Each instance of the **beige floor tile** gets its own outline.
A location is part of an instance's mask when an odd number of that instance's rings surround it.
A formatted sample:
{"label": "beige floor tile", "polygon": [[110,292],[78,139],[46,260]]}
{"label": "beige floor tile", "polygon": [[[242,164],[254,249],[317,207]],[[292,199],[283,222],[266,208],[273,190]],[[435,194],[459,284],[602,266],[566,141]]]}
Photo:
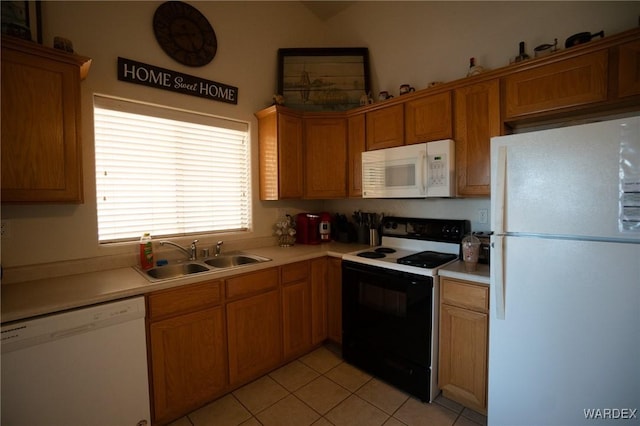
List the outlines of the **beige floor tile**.
{"label": "beige floor tile", "polygon": [[[236,426],[252,417],[248,410],[243,407],[233,395],[227,395],[189,414],[189,418],[194,426]],[[185,426],[191,424],[187,423]]]}
{"label": "beige floor tile", "polygon": [[323,417],[322,417],[312,424],[312,426],[334,426],[333,424]]}
{"label": "beige floor tile", "polygon": [[324,416],[336,426],[378,426],[383,424],[390,418],[387,414],[355,395],[352,395]]}
{"label": "beige floor tile", "polygon": [[475,422],[470,419],[460,415],[456,421],[454,426],[480,426],[479,424]]}
{"label": "beige floor tile", "polygon": [[343,362],[340,357],[331,351],[324,347],[320,347],[314,351],[300,358],[299,360],[308,366],[322,374],[323,374]]}
{"label": "beige floor tile", "polygon": [[311,382],[295,392],[295,395],[319,413],[325,414],[349,396],[351,393],[331,380],[321,376]]}
{"label": "beige floor tile", "polygon": [[461,416],[467,418],[480,425],[482,425],[486,426],[487,424],[487,418],[485,415],[475,411],[468,408],[464,408],[462,412]]}
{"label": "beige floor tile", "polygon": [[458,414],[438,404],[430,403],[423,403],[413,398],[409,398],[393,416],[409,426],[450,426],[454,424]]}
{"label": "beige floor tile", "polygon": [[369,381],[356,392],[358,396],[391,415],[409,398],[409,396],[393,387],[380,380],[374,378]]}
{"label": "beige floor tile", "polygon": [[321,416],[293,395],[289,395],[260,413],[256,416],[262,425],[267,426],[309,426]]}
{"label": "beige floor tile", "polygon": [[395,418],[394,417],[390,417],[383,425],[384,426],[406,426],[406,425]]}
{"label": "beige floor tile", "polygon": [[239,426],[261,426],[261,423],[254,417],[252,417],[252,418],[240,424]]}
{"label": "beige floor tile", "polygon": [[317,378],[320,374],[301,362],[296,360],[269,374],[269,375],[281,385],[291,392],[293,392]]}
{"label": "beige floor tile", "polygon": [[180,418],[169,424],[168,426],[192,426],[192,424],[190,420],[185,416],[185,417]]}
{"label": "beige floor tile", "polygon": [[353,392],[357,391],[361,387],[370,380],[371,380],[372,376],[349,364],[343,362],[324,374],[329,378],[344,387]]}
{"label": "beige floor tile", "polygon": [[248,384],[243,387],[236,390],[233,394],[249,411],[255,415],[287,396],[290,393],[283,387],[267,375]]}

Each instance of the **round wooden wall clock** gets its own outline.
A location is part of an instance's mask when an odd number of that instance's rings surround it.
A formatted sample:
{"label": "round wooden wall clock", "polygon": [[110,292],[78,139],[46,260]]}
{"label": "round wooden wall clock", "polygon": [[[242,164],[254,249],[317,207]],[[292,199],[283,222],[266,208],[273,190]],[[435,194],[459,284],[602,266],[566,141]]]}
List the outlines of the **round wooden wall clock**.
{"label": "round wooden wall clock", "polygon": [[196,67],[208,64],[214,57],[217,51],[217,40],[214,30],[204,15],[191,5],[180,1],[169,1],[162,4],[156,9],[153,20],[153,27],[155,36],[162,49],[173,59],[185,65]]}

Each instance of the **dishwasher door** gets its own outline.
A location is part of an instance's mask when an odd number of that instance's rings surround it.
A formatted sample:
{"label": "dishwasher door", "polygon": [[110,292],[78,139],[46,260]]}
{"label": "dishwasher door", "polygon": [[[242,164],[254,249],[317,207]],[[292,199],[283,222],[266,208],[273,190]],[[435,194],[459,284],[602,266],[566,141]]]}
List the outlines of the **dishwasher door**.
{"label": "dishwasher door", "polygon": [[1,423],[8,426],[37,425],[60,426],[79,425],[132,426],[150,424],[150,415],[145,326],[145,306],[143,296],[4,325],[1,330]]}

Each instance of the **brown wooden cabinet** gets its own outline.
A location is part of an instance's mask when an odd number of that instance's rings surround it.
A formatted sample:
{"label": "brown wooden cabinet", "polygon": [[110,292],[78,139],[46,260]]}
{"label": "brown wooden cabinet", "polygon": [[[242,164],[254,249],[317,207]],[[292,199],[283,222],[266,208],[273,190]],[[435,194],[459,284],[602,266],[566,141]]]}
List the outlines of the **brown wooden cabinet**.
{"label": "brown wooden cabinet", "polygon": [[293,359],[309,350],[312,345],[312,329],[311,325],[312,307],[311,301],[312,293],[310,278],[310,266],[308,261],[304,261],[282,266],[282,315],[283,337],[283,351],[285,359]]}
{"label": "brown wooden cabinet", "polygon": [[512,73],[504,77],[504,96],[505,120],[508,121],[529,116],[567,108],[575,108],[583,105],[606,101],[607,93],[608,50],[604,49],[595,52],[550,63]]}
{"label": "brown wooden cabinet", "polygon": [[500,135],[502,131],[502,123],[500,117],[500,90],[498,78],[458,88],[455,91],[455,157],[457,189],[457,196],[490,196],[490,141],[491,137]]}
{"label": "brown wooden cabinet", "polygon": [[366,139],[365,134],[366,130],[364,113],[359,113],[348,117],[348,180],[348,197],[362,197],[362,154],[366,149]]}
{"label": "brown wooden cabinet", "polygon": [[453,122],[452,99],[451,91],[446,91],[441,93],[429,94],[409,100],[404,105],[405,135],[405,144],[411,144],[446,139],[451,139],[453,136]]}
{"label": "brown wooden cabinet", "polygon": [[443,277],[441,281],[439,355],[438,383],[445,396],[477,411],[486,413],[487,403],[487,386],[489,287],[471,282]]}
{"label": "brown wooden cabinet", "polygon": [[640,95],[640,40],[630,42],[620,45],[618,49],[618,97],[624,98],[636,95]]}
{"label": "brown wooden cabinet", "polygon": [[304,152],[305,160],[304,164],[305,182],[304,197],[310,199],[344,198],[347,194],[347,122],[344,116],[332,118],[328,117],[319,118],[311,117],[305,117],[303,121],[304,131]]}
{"label": "brown wooden cabinet", "polygon": [[399,146],[404,145],[404,109],[402,104],[395,104],[378,109],[366,112],[366,151]]}
{"label": "brown wooden cabinet", "polygon": [[327,302],[328,258],[326,257],[310,260],[311,276],[311,314],[312,336],[312,345],[318,345],[327,339],[328,335],[328,329],[327,312],[328,304]]}
{"label": "brown wooden cabinet", "polygon": [[260,160],[259,164],[260,200],[273,200],[302,198],[304,190],[303,183],[303,130],[301,114],[293,110],[277,106],[273,106],[255,113],[258,120],[259,152]]}
{"label": "brown wooden cabinet", "polygon": [[221,282],[215,281],[152,293],[148,298],[150,362],[154,424],[166,423],[196,408],[222,394],[227,386],[227,356],[225,344],[225,326],[223,308],[219,305],[221,301]]}
{"label": "brown wooden cabinet", "polygon": [[341,258],[329,257],[328,262],[327,289],[327,310],[328,332],[328,338],[333,341],[340,344],[342,343],[342,279]]}
{"label": "brown wooden cabinet", "polygon": [[49,48],[34,43],[2,36],[2,54],[1,89],[3,106],[1,115],[1,197],[3,203],[26,203],[39,202],[62,203],[83,203],[82,145],[81,140],[81,82],[87,75],[92,59]]}
{"label": "brown wooden cabinet", "polygon": [[227,292],[227,298],[245,297],[226,304],[228,344],[229,378],[232,386],[242,383],[259,376],[277,365],[282,359],[282,342],[280,297],[278,273],[277,267],[242,275],[226,280]]}

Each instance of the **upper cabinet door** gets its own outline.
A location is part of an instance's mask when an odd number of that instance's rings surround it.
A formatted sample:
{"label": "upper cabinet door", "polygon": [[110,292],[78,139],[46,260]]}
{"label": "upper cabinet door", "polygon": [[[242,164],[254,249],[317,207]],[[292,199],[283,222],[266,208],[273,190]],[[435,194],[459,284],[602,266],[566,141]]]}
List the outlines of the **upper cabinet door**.
{"label": "upper cabinet door", "polygon": [[366,151],[399,146],[404,145],[404,112],[402,103],[371,111],[366,113]]}
{"label": "upper cabinet door", "polygon": [[455,140],[457,187],[457,196],[490,196],[490,137],[501,135],[502,125],[500,118],[500,104],[499,83],[498,78],[462,87],[455,90],[455,105],[456,117]]}
{"label": "upper cabinet door", "polygon": [[604,49],[592,53],[555,62],[507,75],[504,79],[505,103],[505,121],[546,113],[557,110],[574,108],[587,104],[607,100],[607,85],[608,51]]}
{"label": "upper cabinet door", "polygon": [[298,199],[303,197],[303,150],[302,117],[293,111],[285,108],[274,106],[256,113],[258,120],[259,148],[260,200]]}
{"label": "upper cabinet door", "polygon": [[624,44],[619,47],[618,70],[618,97],[626,97],[636,95],[640,95],[640,40]]}
{"label": "upper cabinet door", "polygon": [[405,122],[405,140],[406,144],[411,144],[452,138],[453,130],[453,125],[451,91],[424,96],[406,102],[404,114]]}
{"label": "upper cabinet door", "polygon": [[347,123],[346,118],[305,118],[304,123],[305,157],[305,198],[317,198],[321,199],[336,198],[344,198],[347,194]]}
{"label": "upper cabinet door", "polygon": [[2,125],[1,146],[2,166],[2,202],[28,203],[35,202],[58,203],[83,203],[83,177],[82,172],[80,82],[86,76],[91,59],[47,48],[31,43],[3,37],[2,42]]}
{"label": "upper cabinet door", "polygon": [[362,153],[366,150],[365,129],[365,114],[361,113],[348,117],[348,197],[362,197]]}

